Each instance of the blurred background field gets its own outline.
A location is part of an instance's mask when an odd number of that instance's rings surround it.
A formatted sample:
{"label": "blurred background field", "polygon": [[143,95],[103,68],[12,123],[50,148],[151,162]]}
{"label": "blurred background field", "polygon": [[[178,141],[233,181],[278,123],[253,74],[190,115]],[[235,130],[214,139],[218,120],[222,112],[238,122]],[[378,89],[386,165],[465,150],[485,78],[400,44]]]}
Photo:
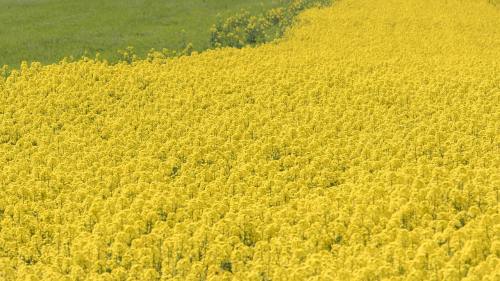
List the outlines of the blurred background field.
{"label": "blurred background field", "polygon": [[151,48],[181,50],[189,43],[193,44],[195,50],[199,51],[209,47],[210,28],[217,20],[217,16],[225,17],[244,9],[256,14],[280,5],[282,0],[84,0],[0,0],[0,66],[6,64],[14,68],[18,67],[21,61],[39,61],[43,63],[54,63],[67,56],[80,57],[87,53],[90,57],[99,52],[102,58],[112,61],[117,61],[120,57],[117,51],[133,45],[138,56],[144,56]]}

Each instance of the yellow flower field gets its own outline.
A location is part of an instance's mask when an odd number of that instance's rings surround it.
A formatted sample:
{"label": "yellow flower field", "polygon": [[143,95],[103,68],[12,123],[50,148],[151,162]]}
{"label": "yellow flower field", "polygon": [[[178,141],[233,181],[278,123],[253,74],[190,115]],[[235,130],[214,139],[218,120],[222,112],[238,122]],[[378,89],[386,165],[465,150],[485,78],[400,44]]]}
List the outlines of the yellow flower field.
{"label": "yellow flower field", "polygon": [[310,10],[301,15],[300,22],[282,40],[254,48],[213,50],[180,58],[147,60],[112,65],[90,59],[53,65],[25,64],[6,79],[0,78],[0,280],[275,280],[439,280],[500,281],[500,8],[487,0],[339,0],[330,8]]}

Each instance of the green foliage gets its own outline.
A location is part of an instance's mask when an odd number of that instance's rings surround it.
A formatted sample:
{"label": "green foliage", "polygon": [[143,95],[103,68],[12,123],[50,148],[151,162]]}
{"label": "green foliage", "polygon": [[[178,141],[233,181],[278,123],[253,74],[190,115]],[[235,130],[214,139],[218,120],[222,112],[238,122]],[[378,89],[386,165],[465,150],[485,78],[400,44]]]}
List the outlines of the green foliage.
{"label": "green foliage", "polygon": [[225,271],[232,272],[232,265],[231,261],[226,260],[222,262],[221,263],[220,267]]}
{"label": "green foliage", "polygon": [[137,57],[144,58],[152,47],[158,50],[165,48],[181,53],[190,41],[198,52],[209,48],[210,27],[216,20],[218,14],[228,16],[243,8],[255,14],[279,6],[279,0],[173,0],[169,1],[155,0],[90,0],[86,1],[74,0],[40,0],[34,1],[0,0],[0,67],[7,65],[14,69],[19,68],[21,61],[39,61],[45,64],[55,63],[66,57],[80,58],[83,56],[92,57],[97,53],[101,53],[101,58],[112,63],[119,61],[123,56],[116,51],[134,45]]}
{"label": "green foliage", "polygon": [[292,25],[294,19],[298,14],[306,9],[314,7],[324,7],[329,5],[333,2],[330,0],[289,0],[281,7],[274,8],[257,16],[253,15],[249,11],[243,10],[236,14],[226,18],[219,17],[216,23],[212,26],[211,31],[210,44],[212,48],[223,47],[233,47],[240,48],[247,45],[255,45],[271,41],[282,36],[288,27]]}
{"label": "green foliage", "polygon": [[4,79],[7,77],[8,77],[9,73],[10,73],[9,68],[7,65],[3,65],[5,66],[0,67],[0,77]]}
{"label": "green foliage", "polygon": [[137,60],[137,56],[135,50],[135,48],[131,46],[130,46],[123,50],[118,50],[118,52],[121,56],[121,61],[124,61],[128,63],[132,63],[133,61]]}

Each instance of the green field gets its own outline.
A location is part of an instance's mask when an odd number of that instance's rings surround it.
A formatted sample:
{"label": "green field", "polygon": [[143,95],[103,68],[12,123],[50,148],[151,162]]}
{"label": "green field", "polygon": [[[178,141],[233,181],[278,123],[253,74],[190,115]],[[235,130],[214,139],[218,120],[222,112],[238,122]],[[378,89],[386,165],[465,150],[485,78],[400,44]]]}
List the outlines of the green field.
{"label": "green field", "polygon": [[138,55],[145,55],[151,48],[160,49],[165,48],[181,50],[190,41],[196,50],[206,49],[209,44],[210,27],[216,20],[219,13],[224,17],[243,8],[255,13],[280,5],[281,0],[104,0],[0,0],[0,66],[5,64],[16,68],[22,60],[46,63],[56,62],[67,56],[81,57],[86,52],[92,56],[98,51],[102,57],[115,62],[119,57],[117,50],[134,45]]}

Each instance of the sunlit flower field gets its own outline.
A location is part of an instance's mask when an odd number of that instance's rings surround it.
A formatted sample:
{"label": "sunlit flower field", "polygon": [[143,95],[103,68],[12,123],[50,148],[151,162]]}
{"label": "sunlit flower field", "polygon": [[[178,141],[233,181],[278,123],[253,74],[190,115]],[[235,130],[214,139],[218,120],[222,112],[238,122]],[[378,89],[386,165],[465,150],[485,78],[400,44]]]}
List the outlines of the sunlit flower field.
{"label": "sunlit flower field", "polygon": [[48,65],[26,64],[0,81],[0,280],[146,280],[298,280],[500,280],[500,9],[489,0],[339,0],[328,8],[308,10],[300,16],[298,23],[281,40],[253,48],[224,48],[177,58],[153,58],[114,65],[90,59]]}

